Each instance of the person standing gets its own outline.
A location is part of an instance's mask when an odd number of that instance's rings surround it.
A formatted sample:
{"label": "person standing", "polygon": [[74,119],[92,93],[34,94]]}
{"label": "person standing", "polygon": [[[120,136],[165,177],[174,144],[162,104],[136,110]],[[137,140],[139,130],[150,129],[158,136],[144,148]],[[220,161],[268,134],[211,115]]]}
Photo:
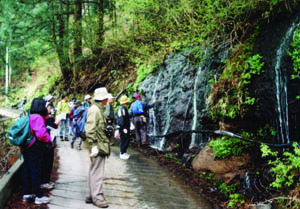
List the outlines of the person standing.
{"label": "person standing", "polygon": [[55,140],[56,139],[52,137],[53,133],[51,135],[51,130],[56,129],[58,128],[59,122],[60,121],[55,122],[55,118],[54,117],[51,113],[52,107],[50,102],[46,102],[46,107],[48,112],[48,116],[45,117],[45,123],[47,131],[51,137],[53,141],[53,143],[48,142],[45,146],[42,159],[41,176],[41,186],[39,186],[43,189],[50,189],[54,188],[55,184],[55,183],[50,181],[50,179],[52,171],[54,159],[54,150],[56,145]]}
{"label": "person standing", "polygon": [[74,144],[76,139],[79,138],[79,142],[76,149],[81,150],[82,138],[80,137],[80,133],[84,133],[84,129],[86,118],[86,110],[80,106],[82,105],[81,101],[77,101],[73,110],[74,114],[73,120],[72,123],[72,129],[73,135],[74,135],[70,144],[72,149],[74,148]]}
{"label": "person standing", "polygon": [[68,141],[69,129],[69,118],[70,108],[68,103],[68,99],[67,95],[63,94],[61,97],[62,100],[58,103],[58,107],[57,114],[60,115],[60,123],[59,130],[60,128],[59,134],[62,141]]}
{"label": "person standing", "polygon": [[88,109],[86,123],[85,125],[86,139],[85,143],[90,153],[91,163],[88,175],[88,191],[85,202],[88,203],[92,203],[96,206],[102,208],[108,208],[108,203],[104,197],[103,188],[103,182],[104,174],[105,160],[110,154],[110,142],[109,138],[105,135],[106,124],[106,120],[104,114],[104,108],[107,103],[108,97],[109,95],[106,88],[102,87],[103,88],[97,88],[94,92],[94,99],[95,103]]}
{"label": "person standing", "polygon": [[109,94],[108,102],[107,103],[105,107],[105,115],[107,122],[108,125],[113,126],[115,118],[114,111],[112,104],[114,100],[114,96],[113,98],[112,94]]}
{"label": "person standing", "polygon": [[34,136],[29,146],[22,150],[22,154],[24,159],[24,167],[23,176],[24,180],[23,184],[24,190],[23,201],[28,201],[35,197],[35,204],[42,204],[50,202],[50,198],[45,196],[44,195],[40,187],[41,185],[41,166],[43,162],[43,154],[45,149],[45,145],[49,143],[53,146],[53,142],[49,134],[46,129],[45,122],[45,118],[48,114],[46,107],[46,101],[41,98],[35,98],[32,102],[30,110],[30,114],[29,118],[30,128],[32,135]]}
{"label": "person standing", "polygon": [[142,95],[140,94],[136,94],[135,97],[136,101],[133,103],[132,104],[130,108],[130,116],[133,117],[133,121],[135,128],[135,133],[137,145],[139,148],[141,144],[141,140],[143,145],[148,145],[147,138],[147,119],[146,114],[149,109],[154,107],[156,100],[154,99],[152,104],[149,104],[143,101],[142,100]]}
{"label": "person standing", "polygon": [[93,98],[89,95],[85,95],[84,100],[83,104],[82,102],[82,106],[84,109],[88,109],[91,105],[91,98]]}
{"label": "person standing", "polygon": [[127,153],[127,149],[129,144],[130,136],[129,138],[130,126],[130,119],[129,114],[127,108],[129,100],[127,96],[125,95],[123,95],[120,99],[120,103],[121,105],[117,112],[117,119],[118,117],[117,124],[117,128],[119,129],[120,137],[120,159],[126,160],[129,159],[130,155],[128,154]]}

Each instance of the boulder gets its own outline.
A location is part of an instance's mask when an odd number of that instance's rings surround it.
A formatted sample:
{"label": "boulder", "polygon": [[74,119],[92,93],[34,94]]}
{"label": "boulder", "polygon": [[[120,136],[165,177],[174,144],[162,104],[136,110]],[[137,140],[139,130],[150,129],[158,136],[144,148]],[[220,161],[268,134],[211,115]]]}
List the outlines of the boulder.
{"label": "boulder", "polygon": [[204,148],[203,148],[193,160],[192,163],[192,167],[196,172],[209,171],[215,174],[215,178],[222,179],[226,182],[230,182],[234,177],[240,174],[244,173],[244,170],[241,170],[240,167],[248,163],[251,157],[247,154],[243,154],[242,156],[233,156],[229,158],[223,159],[215,159],[213,155],[213,152],[208,145]]}

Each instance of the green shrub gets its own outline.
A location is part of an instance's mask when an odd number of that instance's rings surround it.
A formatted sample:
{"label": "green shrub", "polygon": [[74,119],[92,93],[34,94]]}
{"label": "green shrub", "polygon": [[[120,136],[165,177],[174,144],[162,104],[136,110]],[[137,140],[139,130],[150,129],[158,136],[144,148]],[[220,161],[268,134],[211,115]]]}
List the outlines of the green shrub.
{"label": "green shrub", "polygon": [[272,165],[271,171],[273,174],[275,179],[270,185],[271,187],[278,188],[289,187],[293,185],[296,185],[300,183],[299,179],[300,161],[300,150],[297,143],[295,141],[293,144],[294,153],[288,152],[284,152],[280,157],[278,153],[279,152],[274,152],[266,145],[261,145],[262,157],[266,157],[271,156],[275,158],[275,160],[269,160],[269,165]]}
{"label": "green shrub", "polygon": [[223,137],[215,139],[209,142],[209,146],[212,148],[214,155],[215,158],[222,159],[232,156],[238,156],[242,154],[246,149],[248,149],[251,144],[251,143],[239,139],[233,138],[231,138],[224,136]]}

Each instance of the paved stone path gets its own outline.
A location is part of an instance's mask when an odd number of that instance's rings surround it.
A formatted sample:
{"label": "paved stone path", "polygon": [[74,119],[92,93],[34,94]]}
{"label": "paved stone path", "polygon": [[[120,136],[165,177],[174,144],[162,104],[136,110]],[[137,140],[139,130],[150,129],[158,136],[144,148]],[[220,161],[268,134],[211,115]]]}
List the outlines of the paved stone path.
{"label": "paved stone path", "polygon": [[[192,192],[190,188],[177,181],[171,176],[167,170],[159,165],[153,160],[147,158],[140,153],[130,149],[131,157],[128,161],[119,160],[119,149],[116,145],[112,147],[112,155],[107,159],[105,167],[104,194],[109,204],[109,208],[114,209],[179,209],[183,208],[190,209],[207,209],[211,208],[209,203]],[[87,187],[87,175],[89,167],[89,163],[88,154],[86,150],[79,151],[75,149],[71,149],[69,142],[58,142],[58,153],[60,157],[59,179],[56,183],[56,188],[51,193],[52,201],[48,205],[50,209],[60,209],[64,208],[81,209],[87,209],[98,208],[90,204],[84,203]]]}

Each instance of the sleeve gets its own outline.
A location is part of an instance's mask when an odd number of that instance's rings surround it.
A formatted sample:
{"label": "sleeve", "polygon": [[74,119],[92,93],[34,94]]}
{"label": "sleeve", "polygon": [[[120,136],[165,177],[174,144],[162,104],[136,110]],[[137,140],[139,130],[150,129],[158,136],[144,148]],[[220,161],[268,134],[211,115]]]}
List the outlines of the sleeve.
{"label": "sleeve", "polygon": [[45,124],[45,122],[43,118],[41,117],[36,117],[33,122],[34,122],[35,125],[34,125],[32,129],[33,133],[37,138],[39,141],[46,142],[52,142],[52,141],[51,137],[47,131]]}
{"label": "sleeve", "polygon": [[85,130],[88,144],[92,144],[96,142],[96,138],[97,122],[97,114],[93,113],[90,108],[87,113],[86,123],[85,126]]}
{"label": "sleeve", "polygon": [[62,108],[61,101],[58,103],[57,110],[57,114],[60,114],[62,112]]}
{"label": "sleeve", "polygon": [[108,142],[110,141],[106,135],[105,133],[106,127],[106,120],[103,113],[103,115],[100,114],[100,118],[98,126],[99,126],[98,128],[100,136],[99,140],[104,142]]}
{"label": "sleeve", "polygon": [[117,115],[119,119],[118,125],[120,126],[120,129],[124,129],[125,122],[124,118],[125,116],[125,112],[123,108],[121,107],[120,107],[117,113]]}
{"label": "sleeve", "polygon": [[154,107],[154,103],[150,104],[146,103],[147,102],[142,102],[143,105],[145,110],[146,110],[150,109]]}

